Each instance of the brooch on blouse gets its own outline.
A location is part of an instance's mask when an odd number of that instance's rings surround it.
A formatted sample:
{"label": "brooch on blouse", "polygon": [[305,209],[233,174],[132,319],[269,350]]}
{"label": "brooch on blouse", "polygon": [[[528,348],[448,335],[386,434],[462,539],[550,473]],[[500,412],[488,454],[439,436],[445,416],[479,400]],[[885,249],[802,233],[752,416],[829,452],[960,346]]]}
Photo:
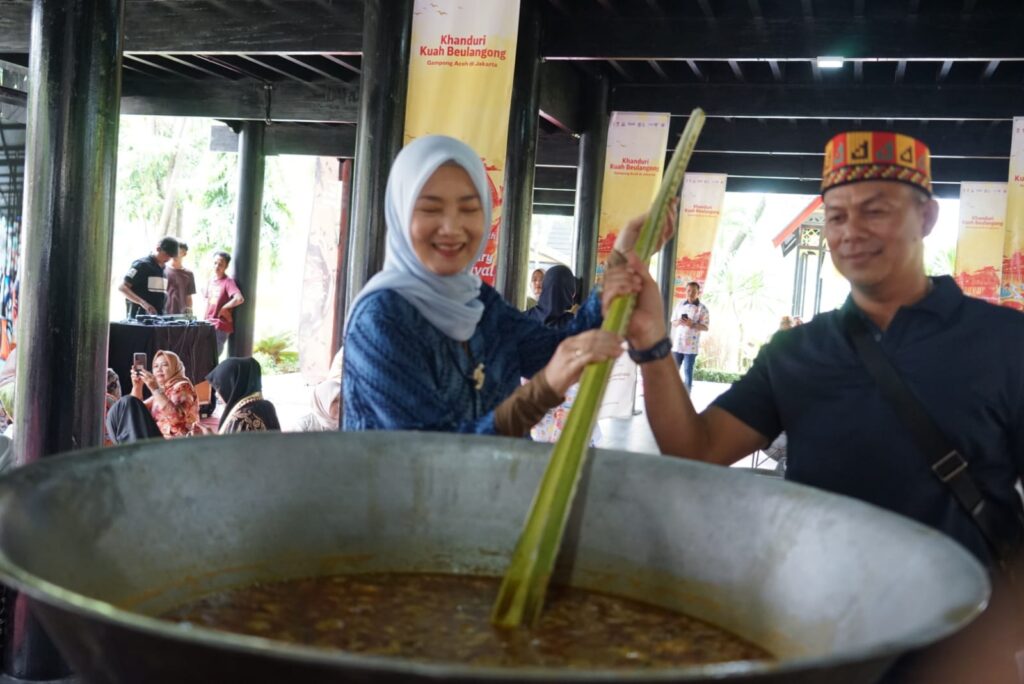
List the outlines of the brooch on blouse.
{"label": "brooch on blouse", "polygon": [[472,378],[474,382],[474,386],[477,391],[479,391],[483,388],[486,376],[484,371],[485,367],[483,363],[479,363],[474,370],[472,374]]}

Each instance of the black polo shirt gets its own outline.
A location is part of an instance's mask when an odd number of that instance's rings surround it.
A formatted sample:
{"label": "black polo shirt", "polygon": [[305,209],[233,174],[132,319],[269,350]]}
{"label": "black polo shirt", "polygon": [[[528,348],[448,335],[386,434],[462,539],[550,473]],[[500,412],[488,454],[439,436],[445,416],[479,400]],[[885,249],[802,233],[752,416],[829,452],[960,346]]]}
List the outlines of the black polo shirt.
{"label": "black polo shirt", "polygon": [[[132,291],[154,307],[159,314],[163,314],[166,297],[167,281],[163,267],[152,254],[132,263],[131,267],[124,277],[124,282],[130,286]],[[133,302],[126,300],[128,318],[133,318],[140,314],[146,313],[141,307]]]}
{"label": "black polo shirt", "polygon": [[885,332],[870,323],[849,297],[842,309],[816,316],[810,323],[777,333],[759,354],[748,374],[713,403],[772,440],[784,429],[788,435],[787,479],[857,498],[923,522],[954,537],[988,565],[992,563],[982,535],[942,483],[933,475],[925,458],[878,389],[843,332],[841,315],[849,309],[863,316],[895,368],[949,440],[967,458],[972,476],[990,499],[1008,508],[1013,505],[1014,483],[1024,470],[1024,314],[965,296],[951,277],[933,278],[935,288],[917,304],[900,309]]}

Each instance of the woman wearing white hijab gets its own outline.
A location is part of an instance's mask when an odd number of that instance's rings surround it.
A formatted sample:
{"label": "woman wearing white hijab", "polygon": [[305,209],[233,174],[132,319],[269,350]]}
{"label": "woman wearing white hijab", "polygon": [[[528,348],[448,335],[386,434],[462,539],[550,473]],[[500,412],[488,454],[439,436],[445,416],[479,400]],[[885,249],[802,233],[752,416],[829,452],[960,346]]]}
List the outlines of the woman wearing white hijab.
{"label": "woman wearing white hijab", "polygon": [[[343,380],[343,424],[345,430],[392,429],[448,431],[523,436],[551,407],[559,405],[567,388],[576,382],[586,364],[619,356],[622,338],[600,330],[602,298],[607,305],[617,295],[640,291],[642,281],[633,271],[623,268],[606,272],[603,295],[589,298],[571,325],[560,331],[545,328],[502,300],[496,291],[469,272],[483,251],[485,232],[491,227],[491,210],[486,173],[478,155],[463,142],[444,136],[426,136],[411,142],[395,159],[386,190],[387,248],[384,269],[370,280],[353,304],[346,332]],[[532,379],[520,387],[522,377]]]}
{"label": "woman wearing white hijab", "polygon": [[298,430],[304,432],[312,432],[335,431],[339,429],[340,418],[341,384],[340,380],[329,377],[317,385],[312,392],[311,401],[311,412],[299,420]]}

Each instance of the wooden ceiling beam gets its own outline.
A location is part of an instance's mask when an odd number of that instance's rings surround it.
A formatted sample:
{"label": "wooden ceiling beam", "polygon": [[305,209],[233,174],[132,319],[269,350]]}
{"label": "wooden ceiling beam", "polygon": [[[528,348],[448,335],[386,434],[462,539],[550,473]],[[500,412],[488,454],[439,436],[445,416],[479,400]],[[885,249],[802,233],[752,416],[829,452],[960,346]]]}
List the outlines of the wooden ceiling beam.
{"label": "wooden ceiling beam", "polygon": [[569,133],[577,133],[582,130],[584,117],[581,107],[583,100],[584,84],[580,74],[571,64],[560,62],[543,62],[540,71],[540,85],[539,108],[541,117]]}
{"label": "wooden ceiling beam", "polygon": [[[818,181],[804,181],[791,179],[742,177],[731,176],[727,179],[726,192],[748,192],[763,193],[816,195],[820,193],[820,186]],[[932,187],[935,196],[945,198],[959,198],[959,184],[937,184]]]}
{"label": "wooden ceiling beam", "polygon": [[[314,0],[280,0],[268,3],[257,0],[229,0],[230,11],[226,11],[205,0],[177,0],[157,3],[150,0],[125,0],[125,51],[141,53],[289,53],[293,54],[330,52],[341,54],[360,54],[362,49],[363,2],[359,0],[331,0],[334,11],[328,12]],[[0,52],[28,53],[32,2],[27,0],[3,0],[0,15]]]}
{"label": "wooden ceiling beam", "polygon": [[[988,121],[970,122],[930,121],[926,127],[920,121],[891,121],[875,120],[860,123],[847,119],[835,119],[824,123],[814,120],[765,119],[763,123],[751,118],[735,118],[730,121],[723,118],[712,117],[707,120],[697,143],[697,151],[723,151],[784,154],[812,154],[821,153],[828,139],[841,132],[861,128],[903,133],[923,140],[930,147],[933,157],[1008,157],[1013,124],[1010,120],[998,121],[993,129]],[[687,117],[672,117],[669,140],[676,140],[682,131]]]}
{"label": "wooden ceiling beam", "polygon": [[[263,83],[249,79],[232,82],[222,81],[197,81],[180,83],[124,78],[121,112],[125,114],[201,117],[234,120],[265,120],[267,112],[267,93]],[[275,83],[269,93],[271,118],[276,121],[355,122],[358,116],[359,102],[359,84],[329,83],[316,83],[308,85],[292,82]]]}
{"label": "wooden ceiling beam", "polygon": [[1007,119],[1020,115],[1020,87],[986,83],[971,85],[904,85],[895,91],[891,86],[870,85],[774,84],[618,85],[611,90],[611,109],[623,111],[667,111],[679,114],[688,113],[694,106],[702,106],[709,116],[819,118]]}
{"label": "wooden ceiling beam", "polygon": [[[820,180],[822,168],[823,154],[781,156],[695,152],[687,168],[693,172],[724,173],[732,175],[766,176],[788,178]],[[1004,182],[1008,175],[1009,159],[932,159],[933,180],[939,182],[984,181]]]}
{"label": "wooden ceiling beam", "polygon": [[[549,25],[541,48],[545,59],[669,60],[692,59],[752,59],[783,56],[804,59],[836,54],[849,58],[916,59],[1001,58],[1024,57],[1024,40],[1020,40],[1019,19],[1016,15],[973,15],[966,18],[958,13],[894,17],[885,21],[871,21],[867,18],[816,17],[813,22],[763,17],[759,20],[719,17],[713,25],[678,17],[610,17],[598,12],[587,12]],[[949,35],[963,36],[963,40],[949,41]]]}
{"label": "wooden ceiling beam", "polygon": [[534,186],[535,190],[564,190],[575,189],[577,181],[577,169],[574,167],[560,167],[538,166],[535,172]]}
{"label": "wooden ceiling beam", "polygon": [[[265,155],[298,155],[349,158],[354,158],[356,132],[356,126],[311,126],[285,123],[281,124],[276,123],[265,129]],[[226,125],[216,125],[211,127],[210,150],[220,152],[236,152],[238,135]]]}

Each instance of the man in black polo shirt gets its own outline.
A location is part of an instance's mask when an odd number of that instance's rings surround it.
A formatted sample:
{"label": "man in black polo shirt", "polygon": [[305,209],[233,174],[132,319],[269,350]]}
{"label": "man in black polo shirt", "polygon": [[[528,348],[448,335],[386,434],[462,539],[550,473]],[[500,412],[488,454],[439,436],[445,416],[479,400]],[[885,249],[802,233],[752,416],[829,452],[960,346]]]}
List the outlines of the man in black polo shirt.
{"label": "man in black polo shirt", "polygon": [[[937,223],[938,203],[932,199],[927,147],[915,140],[889,133],[850,133],[837,136],[827,147],[822,187],[826,218],[825,234],[834,265],[851,284],[851,295],[840,310],[817,315],[810,323],[776,333],[745,376],[698,415],[669,357],[660,357],[642,365],[647,415],[662,452],[724,465],[732,464],[786,432],[788,439],[787,479],[852,496],[922,522],[953,537],[991,569],[996,562],[977,524],[932,471],[928,460],[864,366],[844,331],[843,316],[861,319],[896,370],[945,436],[968,461],[968,471],[991,504],[1010,520],[1019,501],[1014,486],[1024,469],[1024,314],[965,296],[950,276],[931,278],[925,276],[922,241]],[[646,285],[628,337],[641,357],[667,336],[656,289]],[[978,682],[1009,682],[1011,663],[999,650],[999,663]],[[941,681],[973,681],[978,672],[945,663]],[[975,663],[986,659],[975,642]],[[993,644],[992,632],[981,643]]]}
{"label": "man in black polo shirt", "polygon": [[143,313],[154,314],[163,314],[166,297],[167,281],[164,270],[166,264],[178,254],[179,242],[174,237],[164,237],[157,245],[153,253],[146,257],[134,261],[117,289],[126,297],[127,317],[131,319]]}

